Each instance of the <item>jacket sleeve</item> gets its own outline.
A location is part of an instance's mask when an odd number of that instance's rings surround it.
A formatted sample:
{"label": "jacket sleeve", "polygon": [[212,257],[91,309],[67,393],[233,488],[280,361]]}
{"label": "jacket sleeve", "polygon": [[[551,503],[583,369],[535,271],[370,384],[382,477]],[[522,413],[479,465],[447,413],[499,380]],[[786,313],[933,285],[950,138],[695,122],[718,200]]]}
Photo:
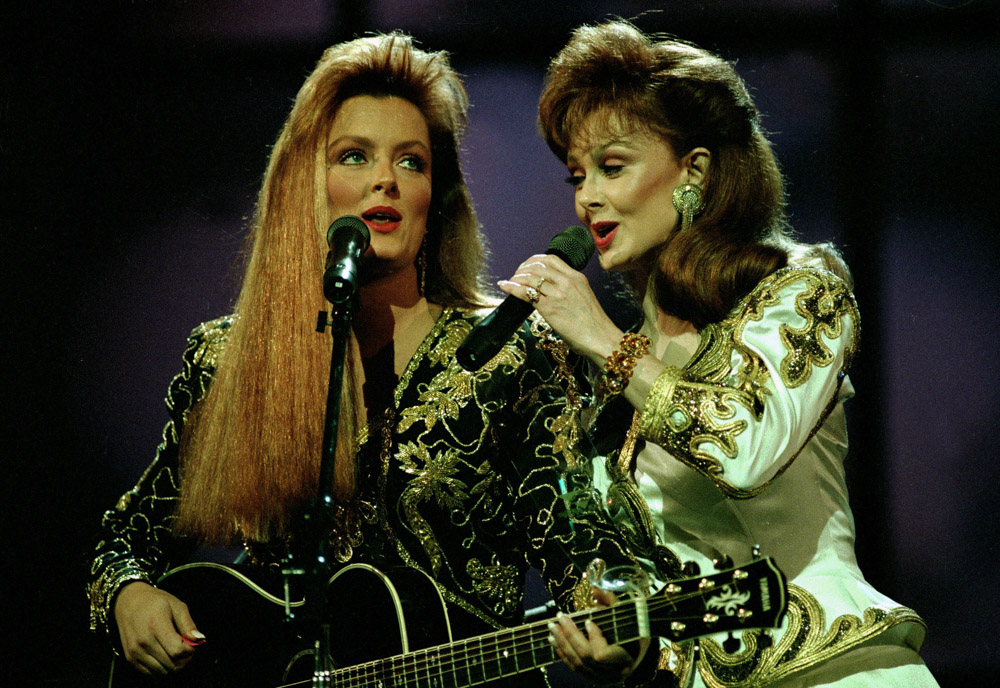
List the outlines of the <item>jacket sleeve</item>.
{"label": "jacket sleeve", "polygon": [[172,565],[186,558],[193,550],[193,545],[176,538],[171,530],[179,494],[178,453],[183,425],[194,405],[204,397],[210,383],[218,348],[224,342],[229,323],[227,318],[200,325],[190,336],[183,357],[183,370],[170,382],[166,399],[169,417],[153,462],[144,472],[135,486],[120,498],[115,507],[104,513],[91,561],[88,588],[90,603],[90,625],[92,630],[109,632],[114,623],[111,614],[117,593],[127,583],[141,581],[153,584]]}
{"label": "jacket sleeve", "polygon": [[653,384],[641,414],[640,431],[643,438],[667,449],[673,456],[709,477],[728,496],[740,498],[756,496],[787,468],[822,425],[845,392],[842,381],[858,347],[859,317],[855,300],[846,284],[832,273],[808,268],[785,268],[764,279],[727,320],[704,328],[698,353],[683,369],[668,367]]}

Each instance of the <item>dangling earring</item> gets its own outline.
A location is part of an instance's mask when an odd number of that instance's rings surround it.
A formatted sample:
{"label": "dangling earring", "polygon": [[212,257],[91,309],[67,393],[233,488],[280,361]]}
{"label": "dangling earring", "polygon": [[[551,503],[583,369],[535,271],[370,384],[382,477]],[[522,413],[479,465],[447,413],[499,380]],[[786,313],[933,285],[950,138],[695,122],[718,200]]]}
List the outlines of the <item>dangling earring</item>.
{"label": "dangling earring", "polygon": [[696,214],[702,210],[703,204],[703,191],[701,187],[696,184],[686,184],[677,186],[673,191],[672,196],[673,204],[676,210],[681,214],[682,220],[681,231],[687,230],[691,225]]}
{"label": "dangling earring", "polygon": [[421,297],[425,294],[425,288],[427,264],[426,251],[426,235],[421,244],[416,261],[416,266],[418,281],[418,292]]}

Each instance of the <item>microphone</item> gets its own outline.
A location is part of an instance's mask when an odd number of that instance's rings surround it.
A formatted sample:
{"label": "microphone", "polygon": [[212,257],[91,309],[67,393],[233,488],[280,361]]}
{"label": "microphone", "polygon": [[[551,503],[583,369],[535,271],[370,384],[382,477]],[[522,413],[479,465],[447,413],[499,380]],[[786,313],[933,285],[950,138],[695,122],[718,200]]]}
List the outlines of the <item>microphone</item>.
{"label": "microphone", "polygon": [[358,286],[358,272],[362,258],[370,243],[370,231],[365,223],[357,216],[345,215],[335,220],[330,226],[327,233],[327,242],[330,248],[327,254],[323,279],[324,296],[332,303],[343,303],[352,297]]}
{"label": "microphone", "polygon": [[[474,327],[456,351],[456,357],[460,365],[467,371],[477,370],[500,351],[502,347],[513,335],[534,309],[533,305],[509,294],[498,307]],[[546,253],[558,256],[575,270],[583,270],[596,248],[591,233],[583,227],[576,225],[563,230],[551,240]]]}

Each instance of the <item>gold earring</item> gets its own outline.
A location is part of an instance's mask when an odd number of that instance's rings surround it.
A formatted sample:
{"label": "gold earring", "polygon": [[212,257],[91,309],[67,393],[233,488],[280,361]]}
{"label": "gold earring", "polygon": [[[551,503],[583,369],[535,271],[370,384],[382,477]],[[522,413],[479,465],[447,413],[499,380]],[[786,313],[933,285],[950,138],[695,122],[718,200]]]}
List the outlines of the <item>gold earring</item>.
{"label": "gold earring", "polygon": [[426,251],[426,236],[422,241],[418,254],[416,262],[416,267],[418,275],[418,292],[422,297],[425,293],[425,288],[427,264]]}
{"label": "gold earring", "polygon": [[676,210],[681,214],[682,220],[681,230],[684,231],[690,227],[696,214],[702,210],[703,206],[703,190],[698,184],[685,184],[678,186],[673,190],[672,197],[673,204]]}

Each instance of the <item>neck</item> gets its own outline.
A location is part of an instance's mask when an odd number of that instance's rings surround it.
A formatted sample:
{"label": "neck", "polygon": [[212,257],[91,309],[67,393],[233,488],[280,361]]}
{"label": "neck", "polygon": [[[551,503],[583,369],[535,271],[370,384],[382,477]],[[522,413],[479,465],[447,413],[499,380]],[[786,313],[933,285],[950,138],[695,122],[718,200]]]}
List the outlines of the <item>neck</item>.
{"label": "neck", "polygon": [[442,310],[439,305],[429,303],[417,290],[416,268],[412,265],[405,269],[382,277],[360,287],[361,307],[352,327],[357,338],[362,359],[369,359],[393,344],[396,372],[400,373],[420,343],[430,330]]}
{"label": "neck", "polygon": [[698,331],[692,323],[662,311],[654,304],[651,290],[647,290],[642,302],[643,324],[640,331],[650,337],[652,344],[651,350],[656,357],[669,365],[682,366],[694,353],[700,341]]}

